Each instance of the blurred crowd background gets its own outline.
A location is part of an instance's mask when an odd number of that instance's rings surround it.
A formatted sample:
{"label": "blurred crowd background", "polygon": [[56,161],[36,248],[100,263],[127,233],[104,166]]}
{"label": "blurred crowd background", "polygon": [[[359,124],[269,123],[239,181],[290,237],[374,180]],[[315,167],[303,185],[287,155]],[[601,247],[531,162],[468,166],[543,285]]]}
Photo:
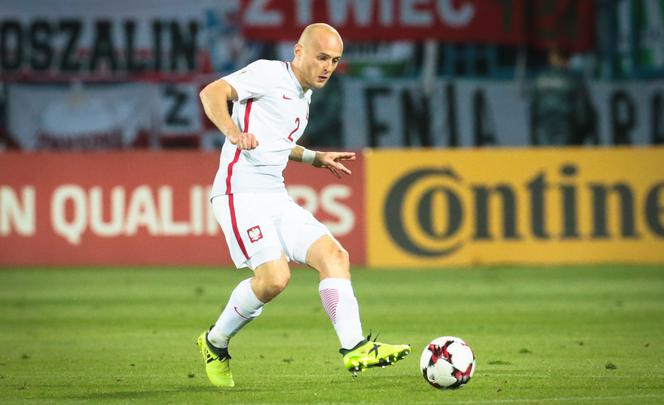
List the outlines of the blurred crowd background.
{"label": "blurred crowd background", "polygon": [[291,60],[294,42],[305,24],[322,20],[335,26],[346,40],[342,64],[327,86],[313,96],[310,121],[303,144],[317,148],[522,146],[539,145],[651,145],[664,143],[664,0],[271,0],[139,0],[3,0],[0,4],[0,150],[216,149],[224,138],[205,118],[197,94],[206,84],[259,58]]}

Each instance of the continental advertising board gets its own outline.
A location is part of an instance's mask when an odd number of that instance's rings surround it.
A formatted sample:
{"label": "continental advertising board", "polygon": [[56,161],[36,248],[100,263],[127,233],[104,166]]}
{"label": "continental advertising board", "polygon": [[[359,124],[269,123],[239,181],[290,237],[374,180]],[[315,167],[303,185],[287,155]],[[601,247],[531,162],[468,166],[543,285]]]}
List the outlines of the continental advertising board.
{"label": "continental advertising board", "polygon": [[[647,148],[439,150],[419,151],[389,150],[365,152],[349,165],[354,175],[338,180],[324,170],[291,163],[285,174],[289,194],[324,223],[351,254],[352,264],[379,267],[414,267],[514,263],[529,264],[619,262],[664,263],[664,148]],[[208,189],[218,165],[218,154],[201,152],[119,152],[111,153],[0,153],[0,265],[230,265],[226,244],[208,203]]]}
{"label": "continental advertising board", "polygon": [[551,149],[547,150],[501,149],[486,150],[374,151],[366,155],[367,265],[379,267],[426,267],[453,265],[520,263],[532,264],[614,262],[664,263],[664,148],[634,149]]}
{"label": "continental advertising board", "polygon": [[[219,164],[219,153],[190,152],[42,153],[0,153],[0,265],[231,265],[224,237],[215,219],[208,199],[209,189]],[[300,164],[291,164],[285,174],[290,195],[298,203],[312,212],[351,253],[351,261],[356,264],[364,264],[363,181],[362,159],[348,164],[354,174],[339,181],[327,171]]]}

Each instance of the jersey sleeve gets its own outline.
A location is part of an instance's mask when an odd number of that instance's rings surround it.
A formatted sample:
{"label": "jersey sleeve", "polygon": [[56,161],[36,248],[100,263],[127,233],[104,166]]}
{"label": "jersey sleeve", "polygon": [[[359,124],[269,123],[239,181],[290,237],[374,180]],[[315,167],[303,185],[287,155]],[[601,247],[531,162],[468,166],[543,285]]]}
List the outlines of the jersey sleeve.
{"label": "jersey sleeve", "polygon": [[272,67],[272,63],[267,60],[258,60],[235,72],[221,78],[231,85],[236,91],[238,95],[238,101],[243,101],[252,98],[257,98],[265,94],[274,83],[270,78],[274,76],[274,72],[271,71]]}

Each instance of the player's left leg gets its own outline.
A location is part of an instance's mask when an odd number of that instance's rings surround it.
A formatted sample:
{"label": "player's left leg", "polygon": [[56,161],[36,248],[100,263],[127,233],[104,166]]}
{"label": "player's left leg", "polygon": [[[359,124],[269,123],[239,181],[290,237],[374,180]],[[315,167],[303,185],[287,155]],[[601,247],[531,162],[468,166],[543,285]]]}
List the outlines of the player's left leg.
{"label": "player's left leg", "polygon": [[[215,215],[224,232],[231,256],[237,268],[248,267],[254,271],[253,277],[240,282],[232,291],[226,306],[216,322],[208,331],[204,331],[196,340],[206,365],[206,372],[213,385],[220,387],[233,387],[234,382],[230,368],[230,356],[228,350],[229,340],[245,326],[261,314],[263,306],[270,301],[284,289],[288,282],[290,275],[287,261],[281,250],[280,241],[265,205],[259,205],[268,199],[254,195],[239,194],[233,196],[237,207],[231,212],[230,196],[220,196],[213,199],[212,204]],[[243,232],[236,232],[240,228]]]}
{"label": "player's left leg", "polygon": [[328,235],[324,235],[314,242],[308,249],[306,263],[320,273],[319,293],[324,307],[332,322],[341,344],[340,354],[342,354],[345,367],[355,375],[366,368],[391,365],[409,354],[411,349],[409,345],[393,345],[364,339],[360,319],[358,303],[351,285],[348,254],[336,240]]}
{"label": "player's left leg", "polygon": [[328,229],[305,210],[290,200],[282,202],[280,209],[281,219],[277,228],[281,239],[283,250],[288,257],[298,262],[307,264],[320,273],[319,291],[324,309],[330,318],[340,341],[344,364],[348,370],[355,374],[365,368],[392,364],[410,352],[410,345],[393,345],[369,341],[363,337],[358,304],[350,280],[349,256],[345,249],[332,237]]}

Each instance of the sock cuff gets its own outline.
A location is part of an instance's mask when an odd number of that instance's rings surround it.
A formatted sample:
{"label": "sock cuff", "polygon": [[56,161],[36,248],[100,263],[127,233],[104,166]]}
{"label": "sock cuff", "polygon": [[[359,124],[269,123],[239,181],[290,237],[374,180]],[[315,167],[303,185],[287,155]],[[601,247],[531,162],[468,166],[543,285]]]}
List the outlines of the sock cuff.
{"label": "sock cuff", "polygon": [[319,291],[326,289],[335,289],[343,291],[350,291],[352,294],[352,287],[351,280],[347,279],[335,278],[327,278],[320,281],[319,286]]}

